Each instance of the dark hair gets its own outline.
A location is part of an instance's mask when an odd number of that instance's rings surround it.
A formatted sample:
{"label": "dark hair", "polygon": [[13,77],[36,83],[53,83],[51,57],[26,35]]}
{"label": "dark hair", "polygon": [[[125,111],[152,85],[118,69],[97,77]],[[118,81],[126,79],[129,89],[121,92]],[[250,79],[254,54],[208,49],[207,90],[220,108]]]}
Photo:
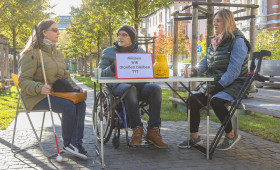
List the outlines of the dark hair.
{"label": "dark hair", "polygon": [[[26,43],[25,48],[21,51],[20,56],[22,57],[25,53],[29,51],[33,48],[38,48],[38,44],[35,29],[32,34],[29,38],[28,42]],[[41,43],[44,37],[43,31],[48,29],[51,25],[55,23],[53,20],[49,19],[45,19],[41,21],[40,21],[38,25],[37,24],[38,28],[39,36]]]}

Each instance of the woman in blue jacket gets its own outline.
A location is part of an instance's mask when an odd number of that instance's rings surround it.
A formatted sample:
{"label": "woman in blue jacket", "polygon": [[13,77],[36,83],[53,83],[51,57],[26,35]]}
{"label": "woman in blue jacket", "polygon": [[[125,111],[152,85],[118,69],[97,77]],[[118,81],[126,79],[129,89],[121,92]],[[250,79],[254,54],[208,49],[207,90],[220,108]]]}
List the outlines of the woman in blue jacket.
{"label": "woman in blue jacket", "polygon": [[[205,56],[194,71],[200,74],[205,74],[210,77],[214,77],[214,86],[210,88],[210,104],[221,123],[226,118],[229,113],[225,104],[229,101],[234,100],[236,96],[241,88],[246,76],[248,72],[248,58],[247,54],[250,49],[250,45],[248,41],[236,26],[233,13],[227,9],[219,10],[215,15],[214,22],[215,34]],[[203,104],[207,104],[207,94],[204,90],[193,95],[190,99],[190,128],[191,136],[189,140],[190,146],[203,143],[198,134],[200,119],[200,114],[199,110],[203,107],[193,98],[195,97],[199,99]],[[232,129],[232,123],[230,122],[225,128],[226,135],[222,143],[216,148],[219,150],[228,150],[242,137]],[[187,148],[188,140],[185,140],[177,146],[180,148]]]}

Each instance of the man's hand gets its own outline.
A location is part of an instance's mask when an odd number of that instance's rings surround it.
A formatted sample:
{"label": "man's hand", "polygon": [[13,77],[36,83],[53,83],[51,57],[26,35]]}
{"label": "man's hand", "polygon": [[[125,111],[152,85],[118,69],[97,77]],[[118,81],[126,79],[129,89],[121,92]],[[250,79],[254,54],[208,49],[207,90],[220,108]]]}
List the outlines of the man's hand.
{"label": "man's hand", "polygon": [[77,86],[76,86],[72,88],[79,90],[81,94],[83,91],[83,89],[81,87]]}
{"label": "man's hand", "polygon": [[51,92],[51,86],[49,85],[44,85],[41,90],[41,94],[44,94],[49,95]]}

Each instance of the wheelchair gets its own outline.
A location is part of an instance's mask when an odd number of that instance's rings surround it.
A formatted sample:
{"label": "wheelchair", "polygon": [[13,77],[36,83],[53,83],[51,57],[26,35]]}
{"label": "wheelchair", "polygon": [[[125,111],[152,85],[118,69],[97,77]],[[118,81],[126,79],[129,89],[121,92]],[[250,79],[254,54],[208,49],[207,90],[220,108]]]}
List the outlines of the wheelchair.
{"label": "wheelchair", "polygon": [[[129,120],[127,117],[124,100],[117,96],[117,97],[113,96],[112,91],[110,87],[107,86],[102,89],[102,94],[101,92],[97,92],[93,108],[93,127],[95,134],[96,137],[99,142],[101,142],[101,138],[103,137],[103,144],[107,143],[110,139],[112,134],[113,134],[112,142],[113,146],[117,149],[119,147],[120,143],[120,130],[124,128],[125,129],[126,139],[126,143],[128,147],[130,147],[129,143],[128,130]],[[140,116],[144,115],[145,113],[149,115],[149,113],[148,109],[146,109],[147,104],[148,103],[141,101],[139,105],[139,110]],[[103,135],[102,137],[100,131],[100,130],[100,126],[103,126]],[[146,134],[147,130],[143,126],[144,134]],[[100,120],[104,120],[102,125]],[[101,97],[103,101],[101,102]],[[100,113],[103,112],[103,115]]]}

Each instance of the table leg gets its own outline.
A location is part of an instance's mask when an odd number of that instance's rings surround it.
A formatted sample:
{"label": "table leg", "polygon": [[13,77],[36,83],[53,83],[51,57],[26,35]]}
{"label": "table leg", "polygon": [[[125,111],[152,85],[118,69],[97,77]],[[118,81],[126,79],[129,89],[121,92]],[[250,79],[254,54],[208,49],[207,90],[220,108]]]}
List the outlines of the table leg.
{"label": "table leg", "polygon": [[103,130],[103,110],[102,106],[103,102],[102,103],[103,99],[102,90],[102,85],[100,82],[100,102],[101,100],[100,105],[100,131],[101,135],[100,133],[101,141],[101,164],[103,169],[105,167],[104,158],[104,145]]}
{"label": "table leg", "polygon": [[[210,98],[209,94],[210,93],[206,94],[208,95],[207,98],[208,98],[207,101],[207,140],[206,138],[207,142],[207,146],[205,147],[207,147],[206,152],[206,159],[209,160],[209,116],[210,118],[209,107],[210,107],[209,104],[209,99],[210,101],[209,96]],[[209,84],[210,83],[206,82],[207,90],[209,92],[210,91]]]}
{"label": "table leg", "polygon": [[[190,140],[190,134],[191,136],[190,127],[190,100],[188,100],[187,104],[187,108],[188,122],[188,148],[190,148],[191,147],[189,142]],[[191,95],[190,90],[188,93],[188,99],[190,99]],[[190,84],[192,83],[188,82],[190,88]]]}

